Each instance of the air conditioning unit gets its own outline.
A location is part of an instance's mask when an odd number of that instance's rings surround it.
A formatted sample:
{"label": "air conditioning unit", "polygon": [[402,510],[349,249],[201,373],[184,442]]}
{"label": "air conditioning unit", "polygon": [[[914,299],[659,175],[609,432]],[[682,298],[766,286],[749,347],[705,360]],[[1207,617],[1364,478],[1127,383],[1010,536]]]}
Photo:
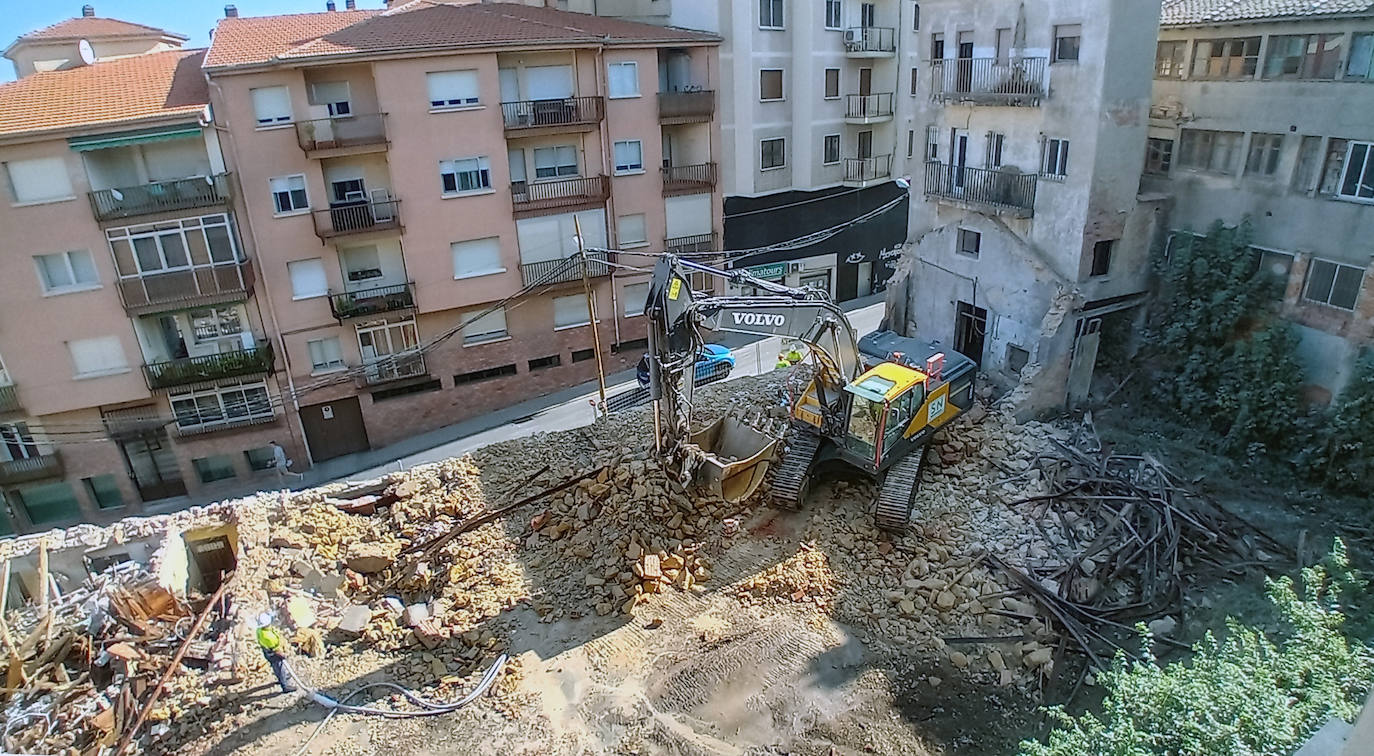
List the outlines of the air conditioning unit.
{"label": "air conditioning unit", "polygon": [[862,39],[862,34],[860,30],[854,29],[849,29],[844,32],[844,43],[847,49],[856,49],[861,45]]}
{"label": "air conditioning unit", "polygon": [[804,264],[800,262],[789,262],[787,266],[787,271],[790,273],[795,273],[800,272],[804,270]]}

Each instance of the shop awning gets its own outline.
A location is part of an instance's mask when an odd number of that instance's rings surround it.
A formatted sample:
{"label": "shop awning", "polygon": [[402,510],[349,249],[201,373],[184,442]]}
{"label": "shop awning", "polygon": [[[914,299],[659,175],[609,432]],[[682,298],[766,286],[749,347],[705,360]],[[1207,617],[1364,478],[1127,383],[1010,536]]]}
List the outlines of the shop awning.
{"label": "shop awning", "polygon": [[118,133],[68,138],[68,145],[75,151],[88,151],[121,147],[133,145],[197,137],[201,136],[201,128],[197,125],[181,125]]}

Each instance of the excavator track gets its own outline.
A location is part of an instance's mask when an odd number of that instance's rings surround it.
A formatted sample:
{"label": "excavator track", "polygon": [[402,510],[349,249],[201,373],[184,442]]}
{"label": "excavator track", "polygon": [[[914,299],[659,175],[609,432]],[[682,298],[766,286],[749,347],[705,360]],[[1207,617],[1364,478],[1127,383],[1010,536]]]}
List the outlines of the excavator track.
{"label": "excavator track", "polygon": [[821,442],[821,437],[811,426],[795,427],[787,443],[787,447],[781,462],[776,468],[771,491],[771,502],[773,506],[795,510],[801,508],[809,483],[811,468]]}
{"label": "excavator track", "polygon": [[905,533],[909,526],[926,454],[927,446],[923,446],[889,468],[878,493],[875,517],[877,526],[884,530],[898,534]]}

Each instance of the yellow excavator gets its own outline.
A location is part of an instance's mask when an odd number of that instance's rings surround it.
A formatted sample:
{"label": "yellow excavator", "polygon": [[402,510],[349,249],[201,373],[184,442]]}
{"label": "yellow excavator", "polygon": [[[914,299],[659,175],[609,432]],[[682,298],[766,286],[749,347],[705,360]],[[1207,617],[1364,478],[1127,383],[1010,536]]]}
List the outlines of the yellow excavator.
{"label": "yellow excavator", "polygon": [[[857,339],[852,325],[826,293],[809,287],[795,288],[755,278],[742,271],[725,271],[673,256],[662,256],[656,264],[647,299],[649,377],[657,452],[677,466],[682,477],[710,485],[727,501],[741,501],[758,489],[777,456],[770,493],[771,504],[787,508],[800,508],[818,469],[835,464],[873,479],[879,485],[874,515],[880,528],[903,533],[911,520],[925,451],[935,433],[972,406],[977,365],[963,355],[920,340],[882,331]],[[775,337],[807,343],[814,366],[810,383],[791,400],[787,427],[783,434],[728,414],[695,429],[693,419],[694,363],[707,335],[722,331]],[[719,296],[692,291],[692,274],[715,276],[760,293],[742,296]]]}

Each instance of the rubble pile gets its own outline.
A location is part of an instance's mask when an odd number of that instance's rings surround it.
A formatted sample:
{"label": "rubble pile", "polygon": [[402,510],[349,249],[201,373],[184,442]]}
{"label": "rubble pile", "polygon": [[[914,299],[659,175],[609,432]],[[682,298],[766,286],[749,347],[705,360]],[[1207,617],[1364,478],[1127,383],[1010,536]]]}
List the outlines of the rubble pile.
{"label": "rubble pile", "polygon": [[826,610],[834,600],[836,586],[827,555],[813,544],[804,542],[795,555],[755,576],[745,580],[734,587],[734,594],[739,601],[747,606],[760,606],[766,603],[809,603],[819,610]]}

